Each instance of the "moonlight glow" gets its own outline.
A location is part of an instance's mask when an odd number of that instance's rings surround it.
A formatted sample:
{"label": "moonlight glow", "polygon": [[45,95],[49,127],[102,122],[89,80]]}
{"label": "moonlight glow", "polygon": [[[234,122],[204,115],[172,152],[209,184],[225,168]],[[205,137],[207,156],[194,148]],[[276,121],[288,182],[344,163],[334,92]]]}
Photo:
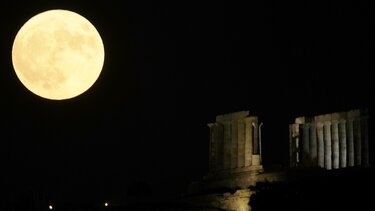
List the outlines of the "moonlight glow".
{"label": "moonlight glow", "polygon": [[13,66],[17,76],[24,86],[32,92],[44,98],[56,100],[61,100],[76,97],[89,89],[95,82],[98,78],[102,69],[104,62],[104,47],[100,35],[93,25],[85,18],[73,12],[65,10],[49,10],[33,17],[24,24],[19,31],[16,36],[13,44],[12,55]]}

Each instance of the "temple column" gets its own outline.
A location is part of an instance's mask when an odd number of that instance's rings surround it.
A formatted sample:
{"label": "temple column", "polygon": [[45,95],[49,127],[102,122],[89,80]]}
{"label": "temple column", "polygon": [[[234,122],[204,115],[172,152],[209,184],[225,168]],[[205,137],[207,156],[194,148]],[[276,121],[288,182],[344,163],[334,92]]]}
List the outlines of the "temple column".
{"label": "temple column", "polygon": [[253,143],[252,136],[252,126],[251,122],[249,118],[246,118],[245,123],[245,166],[251,166],[252,160],[253,150],[252,141]]}
{"label": "temple column", "polygon": [[224,125],[224,141],[223,139],[224,145],[223,152],[224,156],[223,161],[223,167],[224,169],[228,169],[231,168],[231,133],[231,129],[230,122],[225,122]]}
{"label": "temple column", "polygon": [[237,168],[238,166],[238,131],[237,122],[236,120],[232,120],[230,124],[232,126],[230,127],[231,133],[231,168]]}
{"label": "temple column", "polygon": [[290,124],[289,127],[289,146],[289,150],[290,156],[289,154],[290,160],[290,167],[296,167],[298,163],[298,157],[297,159],[298,154],[298,150],[297,145],[299,133],[298,135],[298,124]]}
{"label": "temple column", "polygon": [[355,118],[353,127],[354,133],[354,157],[355,165],[361,166],[362,157],[362,153],[361,132],[361,128],[360,119],[356,119]]}
{"label": "temple column", "polygon": [[339,132],[339,150],[340,168],[344,168],[347,167],[347,149],[346,132],[346,121],[344,120],[340,120],[338,128]]}
{"label": "temple column", "polygon": [[332,157],[333,163],[333,167],[334,169],[338,169],[339,167],[339,137],[338,122],[337,120],[333,120],[332,123],[332,151],[333,155]]}
{"label": "temple column", "polygon": [[348,151],[347,149],[348,157],[348,166],[352,167],[353,165],[354,167],[354,139],[353,124],[353,120],[351,119],[350,118],[347,122],[347,143]]}
{"label": "temple column", "polygon": [[318,153],[317,151],[318,157],[318,166],[322,168],[324,168],[324,153],[325,155],[324,148],[324,137],[323,128],[324,124],[319,122],[316,126],[317,126],[317,130],[318,146]]}
{"label": "temple column", "polygon": [[300,145],[301,147],[300,142],[301,144],[300,139],[301,141],[300,136],[299,124],[295,124],[294,126],[296,131],[296,136],[295,140],[296,148],[296,161],[297,165],[299,165],[301,161],[301,154],[300,150],[301,151],[300,147]]}
{"label": "temple column", "polygon": [[255,120],[252,122],[253,128],[253,152],[252,161],[252,165],[256,166],[261,164],[261,161],[259,152],[259,137],[258,133],[259,129],[259,125],[257,124],[257,120]]}
{"label": "temple column", "polygon": [[329,170],[332,169],[332,157],[331,140],[331,122],[327,121],[324,124],[324,134],[325,152],[325,168]]}
{"label": "temple column", "polygon": [[309,156],[310,158],[309,151],[310,153],[309,147],[310,143],[309,142],[309,132],[310,124],[302,124],[304,125],[300,125],[302,133],[302,164],[305,165],[309,163]]}
{"label": "temple column", "polygon": [[224,169],[223,168],[224,157],[223,155],[224,151],[223,132],[223,127],[220,123],[216,123],[215,126],[216,145],[216,165],[218,170]]}
{"label": "temple column", "polygon": [[316,129],[316,125],[317,124],[314,123],[310,124],[310,129],[309,133],[310,137],[310,143],[309,147],[310,155],[310,159],[313,166],[316,166],[317,164],[317,140]]}
{"label": "temple column", "polygon": [[258,131],[258,126],[256,122],[252,122],[253,128],[253,154],[258,155],[259,153],[259,146]]}
{"label": "temple column", "polygon": [[238,141],[238,157],[237,155],[238,161],[238,167],[244,167],[245,165],[245,123],[243,119],[239,119],[237,123],[238,133],[237,137]]}

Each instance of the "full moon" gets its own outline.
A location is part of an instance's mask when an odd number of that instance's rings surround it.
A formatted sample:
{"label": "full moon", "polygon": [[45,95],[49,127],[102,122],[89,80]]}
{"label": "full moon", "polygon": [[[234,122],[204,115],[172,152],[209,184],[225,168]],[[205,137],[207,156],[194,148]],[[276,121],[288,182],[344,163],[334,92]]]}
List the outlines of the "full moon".
{"label": "full moon", "polygon": [[18,78],[26,88],[35,94],[41,97],[53,100],[62,100],[75,97],[85,92],[93,85],[98,78],[102,70],[104,62],[104,46],[100,35],[94,26],[85,18],[76,13],[66,10],[49,10],[38,14],[27,21],[21,28],[17,34],[14,41],[12,51],[12,60],[14,69]]}

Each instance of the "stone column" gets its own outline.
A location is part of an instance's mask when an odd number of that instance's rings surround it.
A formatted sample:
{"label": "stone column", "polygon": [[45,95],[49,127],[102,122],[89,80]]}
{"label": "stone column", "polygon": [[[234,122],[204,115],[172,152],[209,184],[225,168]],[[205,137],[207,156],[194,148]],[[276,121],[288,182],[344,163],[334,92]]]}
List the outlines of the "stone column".
{"label": "stone column", "polygon": [[262,134],[261,128],[263,124],[264,123],[260,123],[258,126],[258,138],[259,142],[258,140],[259,144],[259,156],[260,164],[262,164],[262,138],[261,134]]}
{"label": "stone column", "polygon": [[340,168],[346,168],[347,166],[347,149],[346,132],[346,121],[344,120],[340,120],[338,128],[339,132],[339,148],[340,154],[339,152],[340,162]]}
{"label": "stone column", "polygon": [[216,123],[217,127],[218,139],[218,151],[217,156],[219,160],[218,165],[219,170],[224,168],[224,128],[222,124],[218,123]]}
{"label": "stone column", "polygon": [[362,153],[361,128],[360,119],[356,119],[355,118],[353,127],[354,133],[354,158],[355,156],[354,162],[355,160],[355,165],[359,166],[363,163],[361,163],[362,159]]}
{"label": "stone column", "polygon": [[324,137],[323,128],[324,124],[320,122],[318,122],[317,124],[317,128],[318,146],[318,166],[322,168],[324,168],[324,154],[325,156],[324,147]]}
{"label": "stone column", "polygon": [[252,140],[252,125],[250,119],[251,118],[246,118],[245,123],[245,166],[251,166],[252,160],[253,151]]}
{"label": "stone column", "polygon": [[326,121],[324,124],[324,134],[325,152],[325,168],[329,170],[332,169],[332,157],[331,140],[331,123],[330,121]]}
{"label": "stone column", "polygon": [[302,164],[304,165],[308,165],[310,163],[309,160],[310,155],[309,144],[310,146],[309,139],[309,134],[310,124],[304,124],[299,127],[301,127],[300,129],[302,132]]}
{"label": "stone column", "polygon": [[362,137],[362,165],[366,167],[369,167],[370,165],[369,159],[368,138],[368,118],[366,115],[364,118],[363,116],[361,121]]}
{"label": "stone column", "polygon": [[332,123],[332,151],[333,155],[332,157],[333,163],[333,167],[334,169],[338,169],[339,167],[339,138],[338,121],[336,120],[334,120],[330,123]]}
{"label": "stone column", "polygon": [[258,155],[259,153],[259,146],[258,131],[258,124],[256,122],[252,122],[253,128],[253,154],[254,154]]}
{"label": "stone column", "polygon": [[258,133],[259,129],[259,126],[257,122],[257,119],[254,119],[253,123],[252,121],[253,129],[253,148],[252,165],[256,166],[261,164],[261,161],[259,151],[259,137]]}
{"label": "stone column", "polygon": [[245,123],[243,119],[239,119],[237,125],[238,123],[238,133],[237,137],[238,141],[238,167],[244,167],[245,165]]}
{"label": "stone column", "polygon": [[295,124],[290,124],[289,127],[289,155],[290,167],[296,167],[297,165],[297,157],[296,159],[297,153],[296,141],[297,135],[295,129]]}
{"label": "stone column", "polygon": [[231,166],[231,133],[230,122],[226,121],[224,124],[224,145],[223,152],[224,156],[223,161],[223,168],[225,169],[229,169]]}
{"label": "stone column", "polygon": [[236,120],[232,120],[230,124],[231,124],[231,128],[230,126],[231,132],[231,152],[231,168],[237,168],[238,166],[238,133],[237,122]]}
{"label": "stone column", "polygon": [[294,124],[294,126],[296,133],[295,139],[296,149],[296,161],[297,165],[299,165],[301,161],[300,154],[301,156],[300,150],[301,152],[301,144],[300,146],[301,141],[299,140],[301,140],[300,135],[299,124]]}
{"label": "stone column", "polygon": [[310,125],[310,129],[309,133],[310,137],[310,143],[309,147],[310,155],[310,159],[313,167],[317,165],[317,136],[316,125],[315,123],[311,123]]}
{"label": "stone column", "polygon": [[348,151],[347,149],[348,157],[348,166],[352,167],[353,165],[354,167],[354,138],[353,121],[354,120],[350,119],[348,120],[347,121],[347,143]]}

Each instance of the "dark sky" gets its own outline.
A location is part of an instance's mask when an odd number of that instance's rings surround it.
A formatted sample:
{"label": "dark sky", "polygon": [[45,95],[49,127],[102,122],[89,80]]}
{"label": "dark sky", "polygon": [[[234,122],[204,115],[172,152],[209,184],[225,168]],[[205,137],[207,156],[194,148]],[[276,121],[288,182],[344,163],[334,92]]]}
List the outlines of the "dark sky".
{"label": "dark sky", "polygon": [[[3,95],[0,106],[0,149],[1,183],[10,189],[9,195],[32,189],[45,190],[59,200],[101,200],[105,198],[115,198],[124,193],[130,184],[139,181],[149,184],[154,193],[175,196],[186,190],[186,185],[206,174],[208,162],[208,122],[215,122],[215,115],[248,109],[263,122],[264,162],[268,164],[286,164],[288,154],[288,125],[296,117],[302,115],[313,115],[359,108],[372,108],[374,81],[372,75],[374,68],[375,4],[356,1],[325,1],[324,5],[312,1],[295,2],[275,1],[195,1],[149,1],[143,0],[129,1],[107,0],[99,3],[91,1],[1,1],[0,6],[0,89]],[[62,101],[51,101],[36,96],[23,87],[14,73],[11,61],[11,48],[16,33],[27,20],[38,13],[49,9],[66,9],[79,13],[93,23],[101,35],[105,46],[105,61],[102,73],[92,88],[78,97]]]}

